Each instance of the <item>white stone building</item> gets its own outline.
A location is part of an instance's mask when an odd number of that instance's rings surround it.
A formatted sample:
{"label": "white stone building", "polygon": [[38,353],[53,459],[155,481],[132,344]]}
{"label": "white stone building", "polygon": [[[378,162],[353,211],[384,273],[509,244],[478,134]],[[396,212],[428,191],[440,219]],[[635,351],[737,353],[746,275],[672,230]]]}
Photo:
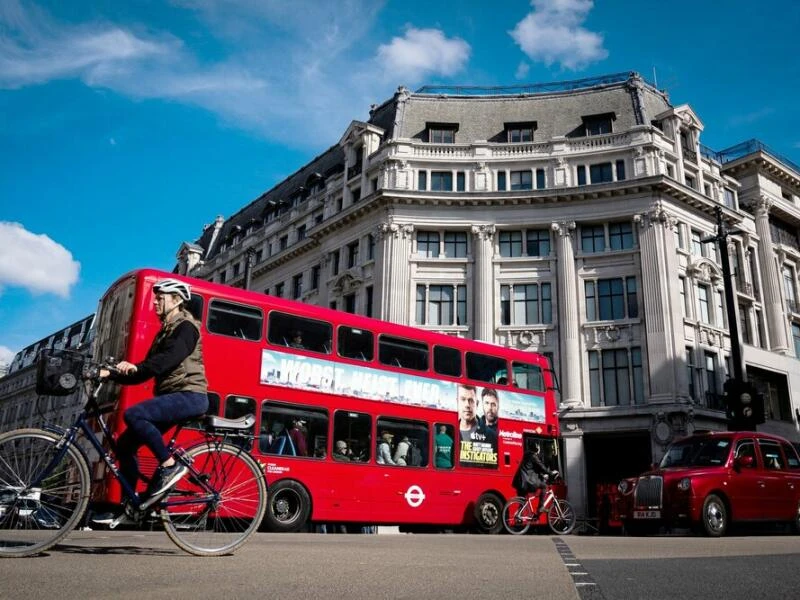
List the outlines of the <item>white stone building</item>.
{"label": "white stone building", "polygon": [[731,345],[718,248],[701,240],[715,233],[718,206],[727,227],[744,372],[767,398],[765,430],[780,433],[797,443],[800,394],[800,303],[797,296],[800,261],[800,168],[754,141],[715,154],[700,143],[704,124],[688,105],[673,106],[666,95],[633,73],[577,81],[516,88],[399,90],[390,100],[372,108],[368,122],[353,121],[335,145],[228,219],[220,217],[194,242],[180,246],[177,270],[195,276],[389,320],[543,353],[550,356],[561,385],[562,425],[570,499],[586,514],[595,514],[598,486],[638,473],[660,457],[670,440],[698,429],[726,429],[721,387],[731,370]]}

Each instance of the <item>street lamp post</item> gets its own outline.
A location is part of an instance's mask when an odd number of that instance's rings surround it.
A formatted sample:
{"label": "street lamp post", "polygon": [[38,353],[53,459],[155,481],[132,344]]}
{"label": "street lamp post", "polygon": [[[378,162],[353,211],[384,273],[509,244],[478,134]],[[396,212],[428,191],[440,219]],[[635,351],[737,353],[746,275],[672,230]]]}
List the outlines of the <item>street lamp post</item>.
{"label": "street lamp post", "polygon": [[756,393],[746,381],[746,373],[743,367],[742,354],[739,336],[737,314],[729,259],[727,239],[730,232],[725,226],[722,219],[722,208],[718,205],[715,210],[717,225],[717,230],[715,235],[701,239],[701,243],[715,242],[719,250],[723,276],[726,310],[731,341],[731,356],[733,371],[731,379],[725,382],[724,388],[726,397],[728,424],[730,430],[754,430],[756,422],[763,422],[763,407],[761,411],[762,415],[757,415],[758,403],[754,402]]}

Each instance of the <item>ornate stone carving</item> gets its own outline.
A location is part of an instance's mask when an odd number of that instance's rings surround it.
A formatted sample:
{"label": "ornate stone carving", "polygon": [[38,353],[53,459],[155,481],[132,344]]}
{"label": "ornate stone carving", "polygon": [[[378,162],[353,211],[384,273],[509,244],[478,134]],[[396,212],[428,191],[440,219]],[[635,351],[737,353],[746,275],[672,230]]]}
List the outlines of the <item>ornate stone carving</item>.
{"label": "ornate stone carving", "polygon": [[678,221],[673,215],[668,212],[661,206],[652,206],[647,212],[635,215],[634,216],[634,221],[645,227],[652,227],[656,225],[661,225],[670,230],[674,230],[677,225]]}
{"label": "ornate stone carving", "polygon": [[409,239],[413,234],[414,228],[414,224],[401,224],[385,222],[378,225],[377,232],[377,238],[379,241],[388,236],[401,239]]}
{"label": "ornate stone carving", "polygon": [[471,232],[478,240],[485,241],[490,241],[494,235],[496,231],[495,225],[491,224],[484,224],[482,225],[475,225],[471,226]]}
{"label": "ornate stone carving", "polygon": [[559,222],[555,222],[551,223],[551,228],[553,232],[562,237],[566,236],[570,236],[572,231],[576,230],[576,223],[573,221],[563,221]]}

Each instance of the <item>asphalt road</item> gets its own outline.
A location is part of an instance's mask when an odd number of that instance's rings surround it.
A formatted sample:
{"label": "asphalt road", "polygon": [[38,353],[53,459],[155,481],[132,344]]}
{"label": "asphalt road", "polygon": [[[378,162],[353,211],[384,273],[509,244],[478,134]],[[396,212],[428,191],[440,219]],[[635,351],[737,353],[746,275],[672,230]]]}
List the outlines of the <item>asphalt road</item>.
{"label": "asphalt road", "polygon": [[65,542],[40,557],[0,560],[0,599],[72,599],[236,599],[240,598],[370,600],[385,598],[410,600],[502,598],[559,600],[717,598],[729,600],[767,598],[791,598],[800,596],[800,536],[742,536],[717,540],[689,537],[640,538],[583,536],[375,535],[257,534],[234,556],[215,558],[193,558],[172,545],[163,533],[124,531],[73,532]]}

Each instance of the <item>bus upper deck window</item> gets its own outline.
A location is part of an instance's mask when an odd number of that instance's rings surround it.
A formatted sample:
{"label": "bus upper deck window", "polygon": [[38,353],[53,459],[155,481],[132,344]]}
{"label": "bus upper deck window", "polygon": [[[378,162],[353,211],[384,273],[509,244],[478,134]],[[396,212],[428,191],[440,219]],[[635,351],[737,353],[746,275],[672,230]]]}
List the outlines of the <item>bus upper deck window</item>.
{"label": "bus upper deck window", "polygon": [[374,336],[371,332],[362,328],[353,328],[346,326],[341,326],[338,330],[337,348],[340,356],[353,359],[365,361],[369,361],[373,360],[374,354]]}
{"label": "bus upper deck window", "polygon": [[524,389],[543,392],[545,389],[544,381],[541,367],[533,364],[521,363],[515,361],[513,364],[514,385]]}
{"label": "bus upper deck window", "polygon": [[426,343],[383,335],[379,339],[379,359],[382,364],[399,367],[417,370],[428,370],[428,348]]}
{"label": "bus upper deck window", "polygon": [[213,299],[209,304],[207,328],[209,332],[254,341],[261,339],[263,316],[261,310],[257,308]]}
{"label": "bus upper deck window", "polygon": [[501,371],[507,372],[507,364],[505,359],[489,355],[470,352],[466,352],[466,374],[468,378],[479,381],[485,382],[496,383],[497,373]]}
{"label": "bus upper deck window", "polygon": [[434,366],[434,371],[438,374],[456,377],[460,377],[462,373],[461,352],[457,349],[438,345],[433,348]]}
{"label": "bus upper deck window", "polygon": [[267,333],[267,338],[269,342],[275,345],[306,350],[326,354],[331,354],[332,326],[329,322],[320,321],[296,315],[274,311],[269,314]]}

